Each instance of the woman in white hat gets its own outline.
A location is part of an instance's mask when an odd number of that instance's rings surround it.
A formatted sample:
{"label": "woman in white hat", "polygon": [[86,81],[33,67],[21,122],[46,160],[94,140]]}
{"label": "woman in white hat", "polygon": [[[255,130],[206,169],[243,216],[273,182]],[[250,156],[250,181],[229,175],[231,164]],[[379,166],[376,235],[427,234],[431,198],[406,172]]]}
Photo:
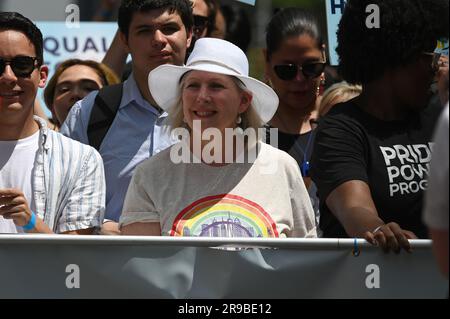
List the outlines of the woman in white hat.
{"label": "woman in white hat", "polygon": [[[270,120],[276,111],[279,99],[271,88],[248,76],[248,61],[244,53],[236,46],[224,40],[204,38],[198,41],[185,67],[162,65],[149,74],[149,88],[157,103],[169,113],[170,127],[177,130],[176,135],[181,136],[181,141],[140,165],[136,170],[127,193],[120,225],[123,235],[218,237],[316,237],[316,228],[312,207],[297,164],[289,155],[251,137],[245,139],[243,134],[259,128]],[[229,133],[234,130],[236,134],[229,139]]]}

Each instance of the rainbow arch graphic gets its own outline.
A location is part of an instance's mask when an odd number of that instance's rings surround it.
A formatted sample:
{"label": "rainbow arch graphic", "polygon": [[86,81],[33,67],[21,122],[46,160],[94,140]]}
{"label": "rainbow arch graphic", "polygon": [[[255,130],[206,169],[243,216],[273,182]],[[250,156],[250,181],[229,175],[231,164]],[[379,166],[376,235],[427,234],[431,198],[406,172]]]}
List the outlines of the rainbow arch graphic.
{"label": "rainbow arch graphic", "polygon": [[278,238],[279,234],[276,227],[276,224],[268,213],[259,205],[251,201],[239,196],[228,194],[205,197],[193,203],[181,211],[175,219],[172,228],[169,236],[213,237],[245,237]]}

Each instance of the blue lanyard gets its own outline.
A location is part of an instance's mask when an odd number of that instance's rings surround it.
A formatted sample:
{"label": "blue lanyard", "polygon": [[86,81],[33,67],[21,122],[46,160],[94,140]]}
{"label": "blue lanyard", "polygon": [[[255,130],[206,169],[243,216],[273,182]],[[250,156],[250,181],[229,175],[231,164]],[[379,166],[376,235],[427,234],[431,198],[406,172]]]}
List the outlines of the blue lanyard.
{"label": "blue lanyard", "polygon": [[309,162],[307,157],[310,147],[312,140],[313,135],[313,131],[312,129],[309,133],[309,135],[307,145],[305,150],[304,151],[298,142],[298,140],[297,139],[296,144],[303,154],[303,160],[300,166],[301,172],[303,177],[307,177],[309,176],[310,166],[310,162]]}

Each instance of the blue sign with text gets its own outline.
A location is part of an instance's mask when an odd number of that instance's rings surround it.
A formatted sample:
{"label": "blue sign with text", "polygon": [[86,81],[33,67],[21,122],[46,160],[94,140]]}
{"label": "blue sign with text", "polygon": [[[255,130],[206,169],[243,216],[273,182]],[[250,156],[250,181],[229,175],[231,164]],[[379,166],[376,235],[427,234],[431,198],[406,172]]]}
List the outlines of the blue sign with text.
{"label": "blue sign with text", "polygon": [[[53,75],[56,68],[60,63],[68,59],[76,58],[81,59],[88,59],[101,62],[112,41],[117,30],[117,23],[112,23],[81,22],[79,28],[69,28],[65,22],[36,22],[36,24],[43,34],[44,44],[44,62],[49,68],[49,79]],[[43,91],[39,90],[38,97],[42,107],[48,117],[52,116],[50,112],[46,107],[43,98]]]}
{"label": "blue sign with text", "polygon": [[330,65],[338,65],[338,57],[336,52],[337,42],[337,36],[338,26],[344,10],[346,4],[346,0],[326,0],[327,30],[328,28],[328,47],[330,59]]}

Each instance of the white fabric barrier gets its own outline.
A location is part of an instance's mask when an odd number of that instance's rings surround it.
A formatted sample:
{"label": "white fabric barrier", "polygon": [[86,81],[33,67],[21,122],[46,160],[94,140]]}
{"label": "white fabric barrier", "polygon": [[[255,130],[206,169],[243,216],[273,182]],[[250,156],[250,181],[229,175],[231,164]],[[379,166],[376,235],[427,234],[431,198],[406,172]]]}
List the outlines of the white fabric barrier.
{"label": "white fabric barrier", "polygon": [[[0,298],[234,298],[255,298],[259,299],[300,298],[445,298],[448,291],[448,282],[439,274],[431,249],[431,241],[412,241],[414,253],[386,254],[362,240],[357,241],[358,257],[353,256],[355,241],[350,239],[254,239],[154,238],[132,237],[18,235],[0,235]],[[225,247],[229,245],[247,247],[236,251],[225,250],[209,247]]]}

